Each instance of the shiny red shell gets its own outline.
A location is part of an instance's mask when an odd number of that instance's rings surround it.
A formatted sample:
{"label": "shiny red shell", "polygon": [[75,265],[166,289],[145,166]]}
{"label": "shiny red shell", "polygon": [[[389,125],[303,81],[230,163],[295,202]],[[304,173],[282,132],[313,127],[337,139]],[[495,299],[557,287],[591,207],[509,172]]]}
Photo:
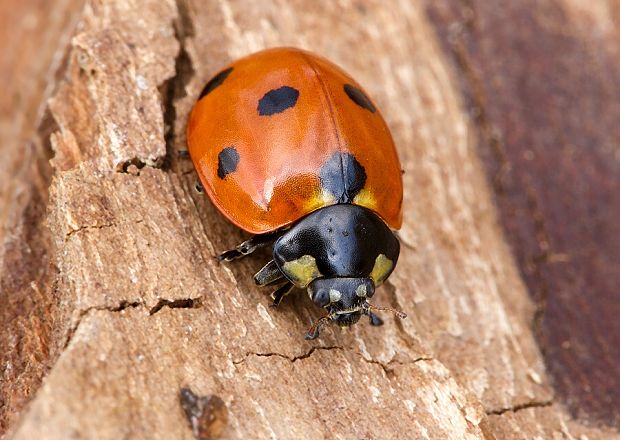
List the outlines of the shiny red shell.
{"label": "shiny red shell", "polygon": [[389,130],[381,114],[358,83],[336,65],[314,54],[294,48],[276,48],[253,54],[237,61],[222,70],[207,84],[189,117],[187,132],[189,152],[202,184],[213,203],[232,222],[246,231],[257,234],[270,232],[289,225],[314,210],[337,203],[352,203],[372,209],[393,229],[399,229],[402,222],[401,208],[403,192],[400,162]]}

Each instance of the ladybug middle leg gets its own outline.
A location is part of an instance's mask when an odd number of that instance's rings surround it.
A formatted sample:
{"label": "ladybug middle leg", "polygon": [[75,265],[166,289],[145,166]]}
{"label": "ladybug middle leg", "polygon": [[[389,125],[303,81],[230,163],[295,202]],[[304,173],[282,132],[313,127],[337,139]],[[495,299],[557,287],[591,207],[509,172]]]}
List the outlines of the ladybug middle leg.
{"label": "ladybug middle leg", "polygon": [[234,249],[226,251],[216,257],[220,261],[231,261],[248,255],[255,251],[256,249],[270,245],[277,238],[278,234],[272,234],[269,233],[265,234],[256,235],[245,241],[239,245]]}
{"label": "ladybug middle leg", "polygon": [[271,294],[273,301],[272,305],[273,307],[277,307],[285,296],[293,289],[294,285],[289,281],[286,282],[286,283],[281,286]]}
{"label": "ladybug middle leg", "polygon": [[254,280],[257,285],[261,286],[265,286],[276,282],[281,280],[284,276],[273,259],[262,268],[254,276]]}
{"label": "ladybug middle leg", "polygon": [[[264,286],[276,283],[284,278],[284,274],[280,270],[274,260],[271,260],[258,272],[254,275],[254,279],[257,285]],[[293,289],[294,285],[290,281],[286,280],[287,281],[271,294],[273,301],[272,305],[275,307],[279,305],[283,298],[285,296]]]}

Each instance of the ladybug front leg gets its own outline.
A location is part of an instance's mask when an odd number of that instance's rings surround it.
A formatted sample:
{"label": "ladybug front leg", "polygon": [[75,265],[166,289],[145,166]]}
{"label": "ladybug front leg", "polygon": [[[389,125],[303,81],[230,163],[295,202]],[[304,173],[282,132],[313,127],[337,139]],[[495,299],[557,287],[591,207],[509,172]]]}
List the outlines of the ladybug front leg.
{"label": "ladybug front leg", "polygon": [[256,249],[270,245],[277,238],[277,234],[262,234],[260,235],[256,235],[240,244],[234,249],[226,251],[221,254],[217,257],[219,261],[231,261],[248,255],[255,251]]}
{"label": "ladybug front leg", "polygon": [[281,286],[271,294],[273,301],[272,305],[273,307],[277,307],[285,296],[294,288],[294,284],[289,281],[288,281],[283,285]]}

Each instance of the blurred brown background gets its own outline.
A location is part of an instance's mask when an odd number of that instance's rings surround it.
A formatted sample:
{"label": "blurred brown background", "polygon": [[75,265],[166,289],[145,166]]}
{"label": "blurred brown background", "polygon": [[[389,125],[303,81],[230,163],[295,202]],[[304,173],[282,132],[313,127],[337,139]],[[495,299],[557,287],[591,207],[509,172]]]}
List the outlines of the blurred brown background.
{"label": "blurred brown background", "polygon": [[[475,132],[477,152],[482,159],[504,233],[535,306],[532,326],[556,395],[554,400],[566,406],[574,417],[589,426],[616,427],[620,424],[620,240],[620,31],[620,7],[616,1],[561,0],[498,2],[477,0],[429,0],[418,7],[431,31],[423,37],[439,47],[461,94],[464,110]],[[52,154],[47,137],[53,126],[41,103],[54,92],[55,76],[67,53],[65,49],[82,14],[82,1],[1,0],[0,5],[0,79],[4,87],[0,103],[0,147],[4,159],[0,164],[0,271],[0,367],[3,373],[0,388],[0,432],[18,420],[17,414],[34,394],[62,347],[57,344],[49,317],[59,305],[53,295],[33,294],[32,282],[52,286],[49,258],[44,224],[48,188],[53,171],[47,163]],[[376,2],[348,1],[342,7],[358,14],[350,26],[364,27],[364,14],[375,14],[383,9],[404,7],[400,1],[379,7]],[[321,21],[321,10],[309,7],[307,15]],[[363,47],[347,49],[359,52],[364,57]],[[98,2],[90,2],[90,7],[96,11]],[[179,10],[194,12],[195,6]]]}
{"label": "blurred brown background", "polygon": [[450,53],[468,103],[470,114],[480,133],[480,149],[501,215],[501,220],[531,294],[537,305],[534,327],[558,393],[577,414],[593,416],[613,425],[620,424],[620,310],[620,134],[620,21],[620,4],[613,1],[533,1],[501,2],[440,0],[429,2],[427,10],[445,49]]}

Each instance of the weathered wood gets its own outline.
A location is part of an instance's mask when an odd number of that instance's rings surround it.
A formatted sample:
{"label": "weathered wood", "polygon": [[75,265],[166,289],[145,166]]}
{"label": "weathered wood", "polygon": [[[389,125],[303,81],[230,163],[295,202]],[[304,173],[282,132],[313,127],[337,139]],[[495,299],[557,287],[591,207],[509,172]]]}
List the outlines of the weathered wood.
{"label": "weathered wood", "polygon": [[481,151],[491,180],[507,237],[536,306],[534,327],[560,398],[569,404],[571,411],[584,419],[620,427],[620,264],[620,165],[619,160],[620,76],[620,10],[614,1],[591,2],[586,0],[497,2],[440,0],[428,2],[428,8],[447,50],[451,52],[481,140]]}
{"label": "weathered wood", "polygon": [[[572,421],[557,402],[530,326],[535,311],[499,227],[472,130],[452,72],[421,5],[406,0],[350,2],[242,2],[90,0],[68,50],[67,65],[48,107],[58,129],[51,135],[53,169],[45,218],[50,240],[44,245],[57,272],[53,282],[39,290],[50,306],[49,319],[56,323],[49,337],[60,353],[41,387],[10,430],[15,439],[84,437],[115,438],[191,438],[192,433],[179,402],[179,390],[187,386],[199,395],[217,394],[227,405],[229,419],[224,438],[498,438],[564,437],[613,438],[616,434]],[[229,60],[266,46],[293,45],[319,52],[346,68],[370,91],[391,126],[405,169],[405,223],[401,232],[403,251],[396,271],[376,299],[411,313],[403,323],[389,318],[381,329],[362,324],[345,333],[328,326],[319,341],[303,341],[304,332],[319,313],[304,294],[286,298],[278,310],[270,309],[267,292],[254,286],[251,276],[263,261],[260,256],[221,266],[212,257],[239,242],[244,236],[221,217],[204,197],[192,190],[196,178],[190,163],[175,154],[184,146],[184,126],[189,110],[207,78]]]}
{"label": "weathered wood", "polygon": [[56,303],[53,293],[54,268],[51,262],[49,233],[44,225],[47,200],[47,193],[52,173],[48,160],[52,153],[49,144],[49,132],[56,129],[53,122],[41,108],[42,97],[50,94],[55,83],[53,74],[61,67],[64,50],[73,31],[74,24],[80,15],[82,1],[72,0],[50,2],[42,0],[3,1],[0,17],[0,82],[4,86],[0,97],[0,218],[0,433],[17,420],[18,412],[33,395],[58,352],[59,345],[54,335],[55,307]]}

